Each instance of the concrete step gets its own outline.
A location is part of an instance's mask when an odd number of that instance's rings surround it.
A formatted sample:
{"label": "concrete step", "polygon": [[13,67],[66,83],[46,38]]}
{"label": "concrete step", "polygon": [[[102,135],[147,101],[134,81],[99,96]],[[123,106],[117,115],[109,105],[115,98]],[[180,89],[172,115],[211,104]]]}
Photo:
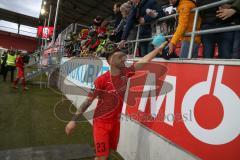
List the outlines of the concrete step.
{"label": "concrete step", "polygon": [[95,154],[91,147],[87,144],[72,144],[68,145],[56,145],[50,146],[34,147],[18,149],[0,151],[0,160],[72,160],[76,159],[75,160],[83,158],[88,158],[93,157],[96,155]]}

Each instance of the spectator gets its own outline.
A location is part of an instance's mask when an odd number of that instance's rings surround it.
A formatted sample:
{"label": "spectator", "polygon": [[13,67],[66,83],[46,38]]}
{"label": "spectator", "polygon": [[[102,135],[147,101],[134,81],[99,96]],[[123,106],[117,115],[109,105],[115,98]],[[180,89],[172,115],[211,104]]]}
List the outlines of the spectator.
{"label": "spectator", "polygon": [[111,40],[115,42],[119,42],[121,41],[121,37],[123,32],[123,30],[126,24],[128,15],[129,15],[130,11],[132,7],[132,2],[130,1],[127,2],[122,4],[120,8],[120,11],[122,15],[122,19],[116,29],[114,30],[112,35],[111,36]]}
{"label": "spectator", "polygon": [[101,35],[106,34],[108,29],[107,30],[109,23],[109,21],[104,21],[106,20],[102,21],[101,25],[98,27],[97,26],[97,31],[98,35]]}
{"label": "spectator", "polygon": [[[163,23],[165,23],[164,25],[162,24],[164,27],[162,27],[164,32],[163,33],[164,33],[164,35],[168,35],[169,34],[169,22],[171,19],[169,19],[165,21]],[[165,11],[165,16],[169,16],[170,14],[168,11]],[[165,25],[165,26],[164,25]]]}
{"label": "spectator", "polygon": [[1,67],[0,74],[4,74],[6,69],[7,53],[8,52],[4,52],[1,56],[1,60],[0,58],[1,63]]}
{"label": "spectator", "polygon": [[[173,7],[177,7],[177,12],[179,15],[178,19],[178,23],[177,28],[168,46],[169,46],[169,52],[172,53],[174,52],[175,47],[179,41],[180,39],[182,43],[180,54],[180,58],[187,58],[190,45],[190,41],[191,37],[184,37],[184,34],[192,31],[194,19],[194,13],[191,13],[191,10],[196,7],[196,6],[195,2],[188,0],[169,0],[169,3],[173,5]],[[198,36],[196,36],[194,41],[194,45],[192,55],[193,58],[197,58],[198,54],[198,50],[200,42],[200,37]],[[197,25],[197,29],[201,28],[200,27],[200,20],[198,19]]]}
{"label": "spectator", "polygon": [[82,49],[82,50],[84,53],[90,51],[92,52],[95,51],[100,43],[99,39],[98,41],[98,36],[99,32],[103,33],[105,29],[101,28],[101,24],[103,23],[103,18],[101,16],[97,16],[93,21],[93,25],[89,31],[88,34],[85,44],[83,44]]}
{"label": "spectator", "polygon": [[17,57],[14,51],[12,50],[8,52],[7,57],[6,65],[7,65],[5,72],[3,74],[3,78],[5,82],[7,77],[8,71],[11,71],[11,82],[13,82],[14,78],[14,72],[16,68],[16,57]]}
{"label": "spectator", "polygon": [[[177,24],[177,20],[178,21],[176,17],[174,18],[169,19],[168,23],[169,21],[169,34],[173,34],[176,29]],[[173,15],[171,14],[176,14],[176,10],[172,9],[172,10],[170,14]]]}
{"label": "spectator", "polygon": [[115,3],[113,7],[114,17],[115,21],[114,22],[114,29],[117,28],[117,27],[119,24],[122,18],[122,13],[121,15],[120,9],[121,3],[117,2],[118,3]]}
{"label": "spectator", "polygon": [[[119,45],[120,45],[121,48],[125,43],[128,37],[130,32],[134,27],[137,22],[141,25],[140,28],[139,38],[141,39],[146,38],[150,38],[152,35],[152,31],[150,22],[160,17],[166,16],[165,15],[165,14],[163,10],[162,10],[160,6],[158,6],[156,0],[130,0],[132,1],[134,6],[133,7],[127,19],[127,21],[126,26],[122,35],[122,40]],[[141,55],[142,56],[146,55],[149,51],[153,49],[153,47],[148,45],[151,42],[141,42],[139,43],[140,47],[140,51]],[[148,10],[148,14],[147,12]]]}
{"label": "spectator", "polygon": [[[218,49],[219,53],[218,57],[227,59],[232,57],[233,48],[233,44],[234,32],[231,31],[229,32],[214,33],[212,34],[202,35],[201,37],[203,45],[203,56],[206,58],[212,58],[214,57],[215,47],[216,43],[218,45]],[[225,20],[223,20],[217,17],[216,14],[218,7],[214,7],[206,10],[201,11],[200,14],[202,19],[201,30],[204,30],[217,28],[231,26],[233,21],[232,17]],[[198,6],[207,5],[207,4],[219,1],[220,0],[200,0],[198,1],[197,2]]]}
{"label": "spectator", "polygon": [[100,34],[98,37],[98,38],[100,42],[100,43],[97,48],[96,51],[96,55],[98,56],[102,56],[104,53],[104,46],[106,45],[107,41],[107,35],[105,34]]}
{"label": "spectator", "polygon": [[[236,24],[240,24],[239,20],[240,6],[240,0],[235,0],[233,4],[228,8],[219,8],[219,10],[217,12],[217,17],[222,18],[220,19],[225,20],[233,16],[238,16],[236,20]],[[233,52],[233,57],[231,58],[240,58],[240,31],[235,31],[234,34]]]}

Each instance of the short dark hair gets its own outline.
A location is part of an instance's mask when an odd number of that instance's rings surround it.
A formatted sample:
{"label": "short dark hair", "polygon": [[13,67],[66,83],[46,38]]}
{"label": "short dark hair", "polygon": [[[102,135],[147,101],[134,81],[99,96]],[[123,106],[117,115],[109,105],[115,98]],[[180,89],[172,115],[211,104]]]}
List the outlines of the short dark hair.
{"label": "short dark hair", "polygon": [[103,21],[103,18],[100,16],[95,16],[97,17],[93,20],[93,24],[97,26],[100,26]]}

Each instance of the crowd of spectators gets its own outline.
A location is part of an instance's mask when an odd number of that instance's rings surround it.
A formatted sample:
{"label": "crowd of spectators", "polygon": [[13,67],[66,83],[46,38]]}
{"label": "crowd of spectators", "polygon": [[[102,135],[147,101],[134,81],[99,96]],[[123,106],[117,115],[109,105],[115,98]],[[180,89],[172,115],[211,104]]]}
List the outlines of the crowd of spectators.
{"label": "crowd of spectators", "polygon": [[[192,38],[184,34],[192,31],[195,13],[190,11],[199,6],[219,1],[220,0],[169,0],[169,4],[174,7],[171,12],[167,11],[163,11],[162,7],[158,5],[156,0],[131,0],[121,4],[117,2],[113,7],[114,17],[115,21],[112,25],[109,21],[104,20],[101,16],[97,16],[93,21],[92,26],[88,29],[83,29],[77,34],[69,35],[69,39],[67,39],[68,45],[66,45],[66,50],[69,56],[83,56],[96,55],[100,56],[105,53],[103,52],[104,46],[109,40],[119,44],[119,47],[123,47],[128,40],[135,40],[137,31],[136,25],[140,25],[139,32],[139,39],[151,38],[153,33],[151,24],[160,18],[168,15],[178,13],[179,16],[168,20],[160,24],[161,32],[165,35],[169,35],[173,34],[173,37],[169,41],[168,47],[169,49],[169,53],[175,53],[176,48],[181,45],[179,54],[178,52],[180,58],[187,58],[190,45],[190,39]],[[202,56],[205,58],[211,58],[216,57],[215,53],[218,51],[217,57],[226,59],[235,58],[240,58],[240,31],[228,31],[226,32],[205,34],[200,36],[195,36],[192,54],[192,58],[198,58],[201,46],[203,51]],[[240,0],[236,0],[231,4],[227,4],[217,7],[201,11],[197,23],[197,30],[203,30],[231,26],[239,24],[239,16]],[[139,43],[138,47],[139,51],[139,56],[144,56],[153,49],[153,45],[148,41],[144,41]],[[128,47],[134,48],[134,44]],[[133,54],[133,49],[129,51]]]}

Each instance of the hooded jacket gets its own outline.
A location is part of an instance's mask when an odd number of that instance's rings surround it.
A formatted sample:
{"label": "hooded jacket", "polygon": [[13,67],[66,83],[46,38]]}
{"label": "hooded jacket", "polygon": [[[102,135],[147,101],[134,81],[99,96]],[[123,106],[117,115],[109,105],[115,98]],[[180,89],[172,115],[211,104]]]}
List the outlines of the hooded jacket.
{"label": "hooded jacket", "polygon": [[[177,44],[179,40],[181,40],[190,41],[191,37],[184,37],[184,34],[188,32],[191,32],[193,27],[194,17],[195,13],[190,11],[194,8],[196,8],[196,4],[193,1],[189,0],[180,0],[178,5],[177,8],[177,13],[179,14],[178,21],[178,25],[176,30],[171,40],[171,44],[172,42],[175,46]],[[195,37],[195,42],[197,43],[201,43],[199,35]],[[199,30],[200,26],[200,21],[201,23],[200,17],[198,17],[197,26],[197,30]]]}

